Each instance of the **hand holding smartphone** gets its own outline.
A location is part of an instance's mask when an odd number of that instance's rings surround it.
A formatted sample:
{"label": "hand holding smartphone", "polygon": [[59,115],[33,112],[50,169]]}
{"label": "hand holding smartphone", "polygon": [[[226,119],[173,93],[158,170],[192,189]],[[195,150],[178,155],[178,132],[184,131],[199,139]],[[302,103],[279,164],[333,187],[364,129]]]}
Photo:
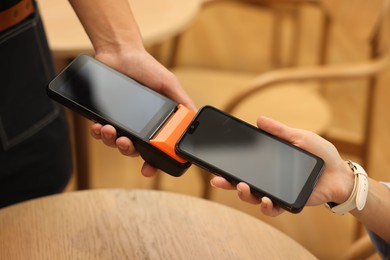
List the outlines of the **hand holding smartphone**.
{"label": "hand holding smartphone", "polygon": [[260,198],[266,196],[283,208],[294,213],[300,212],[306,203],[323,169],[324,163],[322,159],[255,127],[215,108],[210,106],[204,106],[197,114],[190,125],[176,145],[177,153],[184,158],[205,169],[228,180],[233,183],[244,182],[249,185],[252,193]]}
{"label": "hand holding smartphone", "polygon": [[266,196],[283,208],[294,213],[301,212],[323,170],[324,164],[322,159],[275,137],[241,120],[210,106],[205,106],[196,114],[179,104],[86,55],[80,55],[47,86],[48,95],[55,100],[90,119],[100,123],[113,125],[119,134],[130,138],[143,159],[152,165],[174,176],[180,176],[194,163],[201,167],[234,183],[245,182],[250,186],[252,193],[259,197]]}
{"label": "hand holding smartphone", "polygon": [[[152,165],[173,176],[180,176],[190,167],[191,163],[181,158],[172,152],[169,154],[158,147],[161,142],[153,145],[153,141],[163,129],[163,134],[170,130],[174,133],[175,129],[171,129],[170,125],[166,126],[167,122],[174,123],[175,127],[179,131],[187,126],[195,113],[134,80],[118,72],[89,56],[81,55],[75,59],[53,80],[49,84],[47,88],[48,95],[53,99],[74,111],[96,122],[113,125],[119,136],[126,136],[130,138],[143,159]],[[182,122],[175,124],[177,115]]]}

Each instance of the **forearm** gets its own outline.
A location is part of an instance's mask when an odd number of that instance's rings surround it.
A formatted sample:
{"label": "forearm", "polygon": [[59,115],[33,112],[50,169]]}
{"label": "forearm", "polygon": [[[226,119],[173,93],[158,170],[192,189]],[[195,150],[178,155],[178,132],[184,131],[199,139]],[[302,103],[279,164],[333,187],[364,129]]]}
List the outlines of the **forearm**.
{"label": "forearm", "polygon": [[369,229],[385,240],[390,244],[390,222],[389,224],[390,216],[390,190],[384,185],[376,181],[369,178],[369,192],[367,198],[366,205],[362,211],[355,210],[351,211],[352,216],[353,215],[362,223]]}
{"label": "forearm", "polygon": [[97,54],[98,53],[106,53],[119,52],[133,48],[137,50],[142,50],[144,49],[141,35],[127,0],[117,0],[113,1],[101,0],[69,0],[69,1],[80,20],[90,39]]}

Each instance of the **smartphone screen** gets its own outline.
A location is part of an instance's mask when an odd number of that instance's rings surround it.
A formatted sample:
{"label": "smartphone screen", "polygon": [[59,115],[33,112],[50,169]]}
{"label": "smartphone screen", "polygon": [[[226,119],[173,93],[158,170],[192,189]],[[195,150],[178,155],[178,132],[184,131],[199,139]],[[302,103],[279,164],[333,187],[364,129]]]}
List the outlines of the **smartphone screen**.
{"label": "smartphone screen", "polygon": [[78,57],[57,79],[55,79],[49,87],[58,95],[77,105],[110,123],[129,132],[146,141],[176,108],[178,104],[164,96],[160,95],[134,80],[119,73],[92,58],[83,55]]}
{"label": "smartphone screen", "polygon": [[253,193],[259,196],[268,196],[285,208],[291,211],[300,211],[306,203],[323,168],[323,160],[317,157],[277,138],[251,125],[207,105],[200,110],[186,132],[182,136],[177,145],[177,151],[179,155],[208,170],[233,182],[243,181],[249,185]]}

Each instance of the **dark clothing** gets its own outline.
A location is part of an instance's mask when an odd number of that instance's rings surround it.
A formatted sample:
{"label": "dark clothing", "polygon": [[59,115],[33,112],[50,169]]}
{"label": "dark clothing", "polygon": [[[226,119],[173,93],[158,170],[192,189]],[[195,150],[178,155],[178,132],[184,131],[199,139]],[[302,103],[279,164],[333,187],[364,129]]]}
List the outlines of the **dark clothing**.
{"label": "dark clothing", "polygon": [[56,119],[37,133],[19,144],[6,151],[0,149],[0,207],[2,207],[18,202],[63,191],[68,182],[71,173],[70,152],[70,147],[67,141],[66,120],[62,113]]}
{"label": "dark clothing", "polygon": [[60,192],[68,182],[71,172],[71,159],[69,137],[66,122],[62,108],[47,97],[45,88],[48,83],[55,75],[51,55],[44,32],[43,25],[36,6],[35,13],[16,26],[0,33],[0,167],[0,207],[20,201],[44,195]]}
{"label": "dark clothing", "polygon": [[370,231],[369,230],[369,234],[372,242],[377,252],[381,258],[381,259],[386,260],[384,259],[389,260],[390,258],[390,244],[385,241],[374,233]]}
{"label": "dark clothing", "polygon": [[[371,240],[381,259],[388,259],[390,260],[390,244],[388,243],[384,240],[374,233],[372,231],[368,230]],[[382,182],[382,184],[386,186],[390,189],[390,182]],[[388,221],[387,221],[388,223],[390,222]]]}
{"label": "dark clothing", "polygon": [[21,1],[19,0],[1,0],[0,3],[0,11],[6,10],[11,7],[15,5]]}

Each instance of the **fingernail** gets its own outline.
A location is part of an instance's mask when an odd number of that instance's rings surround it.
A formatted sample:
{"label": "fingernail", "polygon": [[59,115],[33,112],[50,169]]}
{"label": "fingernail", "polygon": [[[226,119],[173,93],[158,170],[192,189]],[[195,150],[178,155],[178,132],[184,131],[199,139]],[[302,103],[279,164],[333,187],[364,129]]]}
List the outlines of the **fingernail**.
{"label": "fingernail", "polygon": [[237,190],[239,196],[240,195],[242,194],[242,190],[237,186]]}
{"label": "fingernail", "polygon": [[260,207],[263,207],[261,208],[266,209],[267,208],[267,204],[265,203],[263,203],[263,199],[261,197],[260,202]]}
{"label": "fingernail", "polygon": [[122,150],[128,150],[128,147],[122,145],[118,145],[118,148]]}

